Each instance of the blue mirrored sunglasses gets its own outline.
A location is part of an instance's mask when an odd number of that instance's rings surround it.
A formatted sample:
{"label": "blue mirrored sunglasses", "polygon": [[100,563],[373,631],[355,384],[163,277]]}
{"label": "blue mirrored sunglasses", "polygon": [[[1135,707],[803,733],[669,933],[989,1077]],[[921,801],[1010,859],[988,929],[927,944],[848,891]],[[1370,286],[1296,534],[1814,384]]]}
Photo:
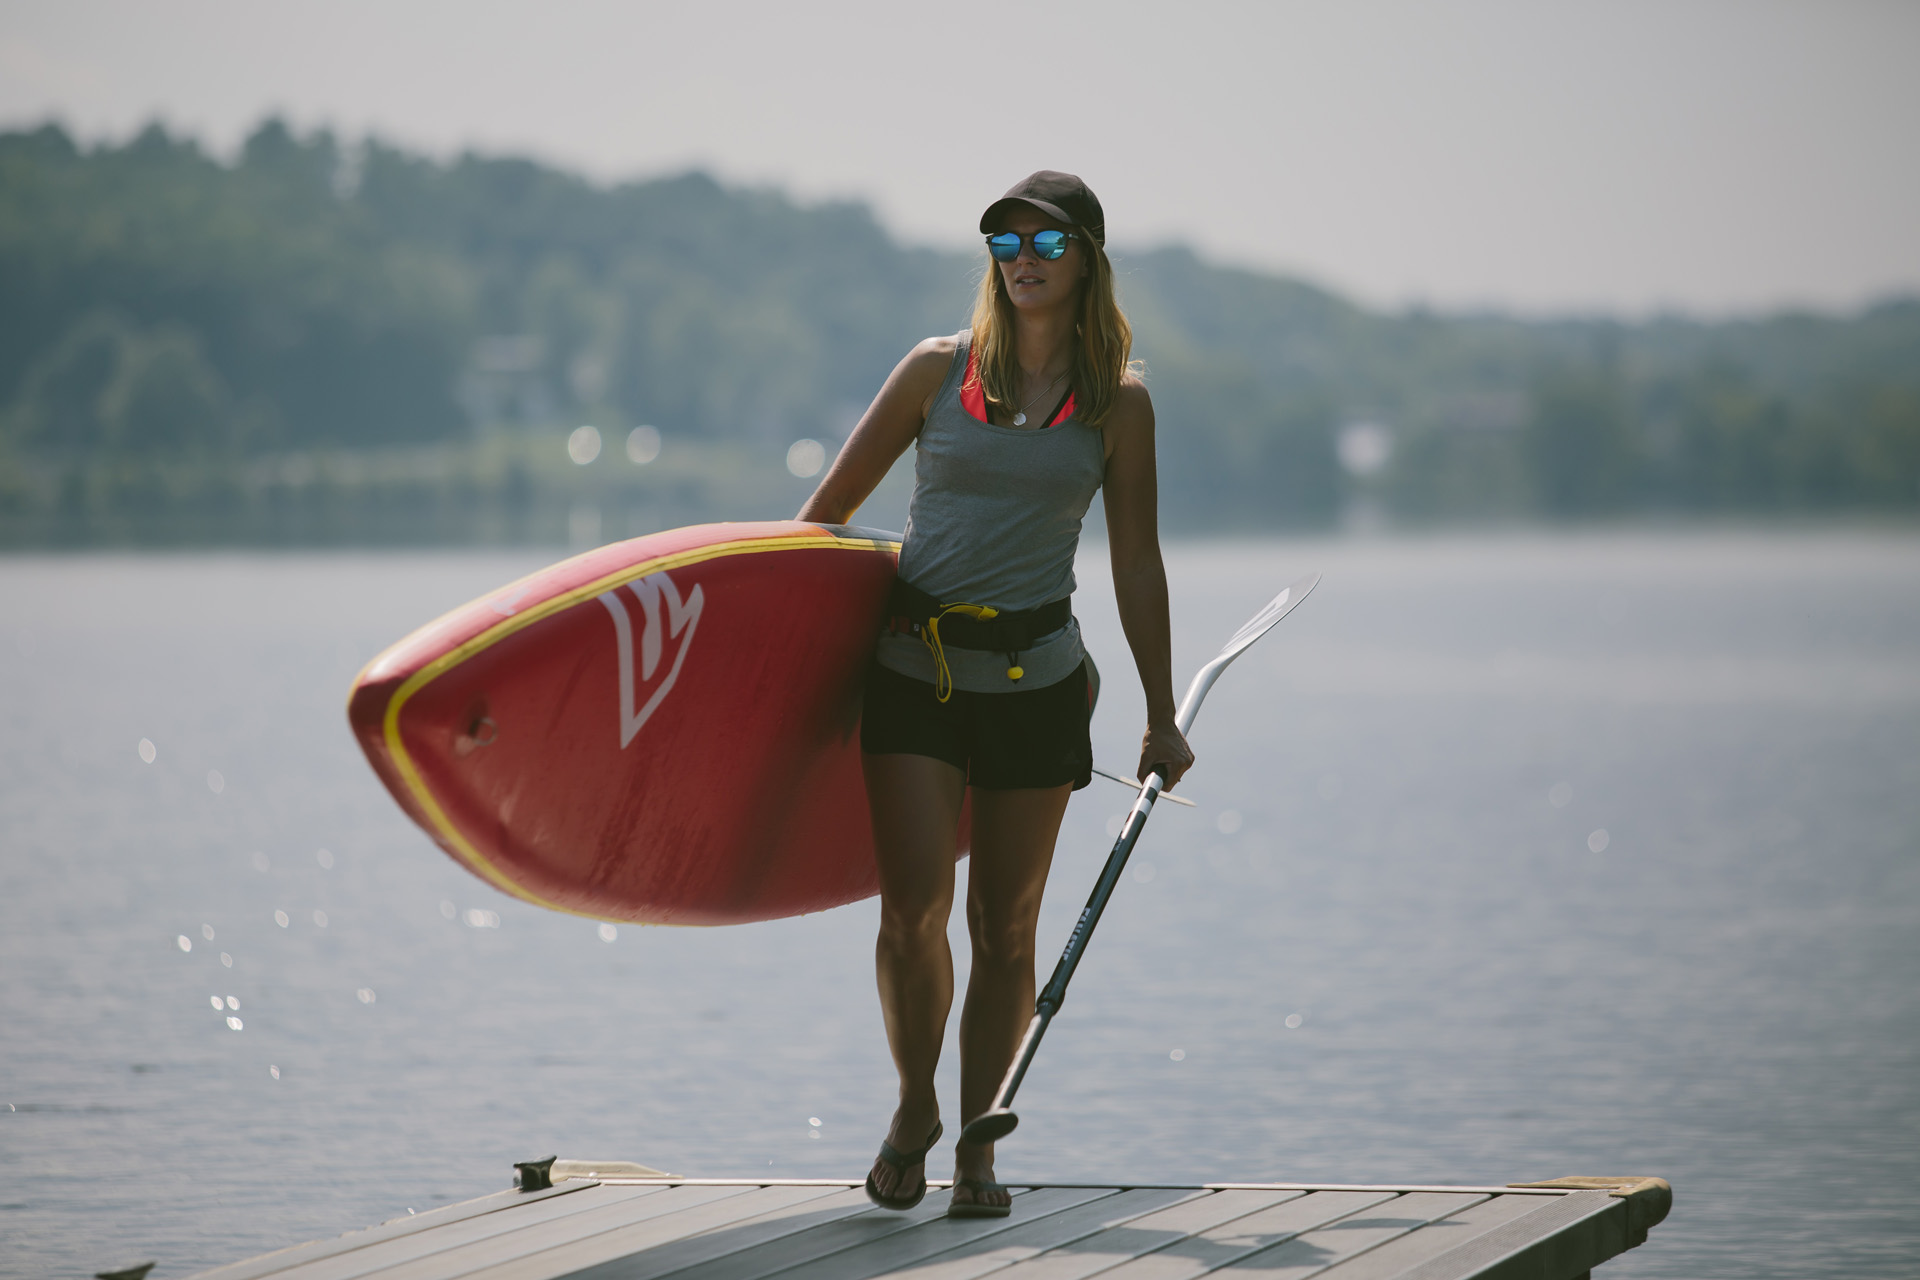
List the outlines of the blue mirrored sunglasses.
{"label": "blue mirrored sunglasses", "polygon": [[1018,259],[1023,243],[1030,243],[1036,257],[1042,260],[1057,260],[1064,254],[1069,242],[1080,238],[1077,234],[1053,229],[1044,229],[1027,236],[1012,232],[1004,232],[986,236],[986,244],[993,259],[1002,262],[1010,262]]}

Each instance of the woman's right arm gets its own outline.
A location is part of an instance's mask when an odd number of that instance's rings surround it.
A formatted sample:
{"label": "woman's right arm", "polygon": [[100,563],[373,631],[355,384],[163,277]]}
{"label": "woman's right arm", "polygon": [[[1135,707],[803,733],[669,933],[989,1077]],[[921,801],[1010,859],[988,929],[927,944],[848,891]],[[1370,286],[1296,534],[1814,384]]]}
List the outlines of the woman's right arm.
{"label": "woman's right arm", "polygon": [[796,517],[800,520],[829,524],[846,524],[918,434],[933,399],[949,370],[957,344],[953,336],[930,338],[920,343],[897,365],[840,450],[830,469]]}

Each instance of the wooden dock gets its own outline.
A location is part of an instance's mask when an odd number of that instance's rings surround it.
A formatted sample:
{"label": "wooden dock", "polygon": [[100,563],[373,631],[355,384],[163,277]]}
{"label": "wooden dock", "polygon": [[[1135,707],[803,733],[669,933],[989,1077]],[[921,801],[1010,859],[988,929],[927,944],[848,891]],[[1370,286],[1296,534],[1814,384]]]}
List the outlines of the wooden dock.
{"label": "wooden dock", "polygon": [[204,1272],[199,1280],[557,1280],[639,1280],[661,1276],[684,1280],[860,1280],[871,1277],[958,1280],[992,1274],[1010,1280],[1074,1280],[1084,1277],[1172,1280],[1220,1271],[1249,1276],[1346,1280],[1572,1280],[1645,1239],[1672,1203],[1669,1185],[1656,1178],[1580,1178],[1505,1187],[1263,1185],[1016,1185],[1012,1217],[1001,1220],[947,1220],[945,1183],[936,1180],[922,1205],[902,1214],[873,1208],[858,1181],[682,1179],[627,1165],[564,1161],[530,1167],[528,1186]]}

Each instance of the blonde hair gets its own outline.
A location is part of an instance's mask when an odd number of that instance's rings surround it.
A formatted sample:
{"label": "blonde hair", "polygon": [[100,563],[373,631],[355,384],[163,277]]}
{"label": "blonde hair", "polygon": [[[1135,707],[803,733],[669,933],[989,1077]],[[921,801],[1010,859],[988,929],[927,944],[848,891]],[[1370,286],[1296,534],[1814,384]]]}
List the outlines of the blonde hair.
{"label": "blonde hair", "polygon": [[[1089,256],[1089,270],[1081,286],[1076,348],[1070,371],[1072,388],[1076,396],[1075,416],[1090,426],[1099,426],[1115,406],[1123,379],[1133,368],[1130,359],[1132,329],[1116,298],[1110,261],[1102,247],[1084,227],[1075,226],[1078,242]],[[971,343],[975,356],[975,376],[990,406],[1010,407],[1019,376],[1014,330],[1015,311],[997,263],[989,259],[978,291],[971,323]]]}

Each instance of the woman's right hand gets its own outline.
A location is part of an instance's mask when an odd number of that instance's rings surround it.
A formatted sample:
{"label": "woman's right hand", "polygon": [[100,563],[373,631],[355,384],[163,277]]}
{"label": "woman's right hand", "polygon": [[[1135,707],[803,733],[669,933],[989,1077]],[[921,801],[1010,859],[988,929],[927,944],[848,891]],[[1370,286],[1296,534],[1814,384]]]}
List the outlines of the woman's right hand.
{"label": "woman's right hand", "polygon": [[1171,724],[1160,726],[1150,724],[1143,737],[1139,767],[1136,776],[1142,782],[1157,768],[1163,771],[1167,780],[1163,790],[1171,791],[1194,763],[1195,757],[1189,744],[1177,727]]}

